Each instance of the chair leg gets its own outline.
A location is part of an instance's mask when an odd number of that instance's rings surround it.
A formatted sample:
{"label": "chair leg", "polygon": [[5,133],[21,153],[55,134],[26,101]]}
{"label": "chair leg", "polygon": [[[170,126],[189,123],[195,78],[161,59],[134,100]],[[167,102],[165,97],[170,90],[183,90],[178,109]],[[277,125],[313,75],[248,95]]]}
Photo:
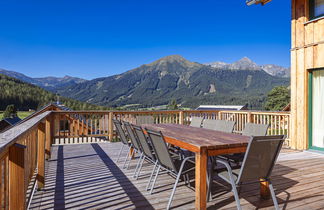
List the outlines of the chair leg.
{"label": "chair leg", "polygon": [[117,163],[120,157],[124,147],[124,144],[123,144],[119,152],[118,157],[116,161],[116,163]]}
{"label": "chair leg", "polygon": [[143,156],[143,157],[140,164],[138,171],[135,178],[138,179],[139,176],[144,162],[145,158],[145,156]]}
{"label": "chair leg", "polygon": [[159,174],[160,168],[161,170],[161,165],[159,165],[157,169],[156,176],[155,176],[150,190],[150,194],[152,194],[156,181]]}
{"label": "chair leg", "polygon": [[211,189],[213,181],[214,167],[215,162],[213,156],[211,159],[211,165],[210,169],[208,173],[207,182],[207,188],[208,186],[207,193],[207,201],[211,201],[212,196]]}
{"label": "chair leg", "polygon": [[269,187],[271,194],[275,209],[278,210],[279,210],[279,206],[277,200],[273,187],[272,183],[269,183]]}
{"label": "chair leg", "polygon": [[125,166],[129,156],[130,156],[131,147],[129,147],[126,158],[125,159],[124,163],[122,168],[125,168]]}
{"label": "chair leg", "polygon": [[231,172],[228,172],[232,188],[232,190],[234,194],[235,202],[236,200],[237,209],[240,210],[242,209],[240,204],[240,200],[236,185],[232,174]]}
{"label": "chair leg", "polygon": [[135,172],[134,170],[133,178],[135,178],[137,173],[138,168],[143,157],[143,151],[140,155],[139,159],[136,165]]}
{"label": "chair leg", "polygon": [[188,182],[188,187],[192,186],[190,184],[190,178],[189,174],[186,174]]}
{"label": "chair leg", "polygon": [[237,209],[240,210],[241,210],[240,200],[236,187],[234,183],[234,187],[232,183],[232,190],[234,194],[235,202],[236,200]]}
{"label": "chair leg", "polygon": [[157,166],[157,162],[156,160],[152,171],[150,176],[149,181],[146,188],[147,192],[150,188],[150,186],[154,173]]}
{"label": "chair leg", "polygon": [[179,181],[181,175],[182,169],[180,169],[180,171],[177,176],[175,183],[173,187],[172,193],[171,193],[167,207],[167,209],[170,209],[173,198],[177,187],[177,185]]}

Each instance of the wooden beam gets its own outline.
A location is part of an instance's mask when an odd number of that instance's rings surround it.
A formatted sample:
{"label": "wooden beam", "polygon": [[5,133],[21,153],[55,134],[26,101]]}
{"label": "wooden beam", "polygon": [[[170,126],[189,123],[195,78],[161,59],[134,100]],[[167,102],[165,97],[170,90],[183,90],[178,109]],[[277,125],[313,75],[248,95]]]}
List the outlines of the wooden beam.
{"label": "wooden beam", "polygon": [[16,143],[9,148],[9,203],[9,209],[16,210],[24,210],[26,206],[26,199],[25,178],[25,152],[26,146],[19,144]]}
{"label": "wooden beam", "polygon": [[38,186],[38,190],[40,190],[44,187],[45,183],[45,127],[44,123],[40,123],[38,126],[38,147],[37,145],[38,150],[37,159],[38,167],[38,171],[36,179],[37,179]]}
{"label": "wooden beam", "polygon": [[196,157],[195,180],[196,189],[195,194],[195,209],[202,210],[206,209],[207,203],[207,199],[206,195],[207,189],[206,185],[207,177],[207,173],[206,175],[207,169],[207,151],[205,148],[201,148],[200,152],[196,153]]}
{"label": "wooden beam", "polygon": [[112,141],[113,139],[113,112],[109,112],[108,125],[108,132],[109,140]]}
{"label": "wooden beam", "polygon": [[49,160],[51,155],[51,150],[52,134],[53,119],[53,115],[52,115],[47,118],[46,117],[45,128],[45,138],[46,136],[45,145],[45,150],[46,160]]}
{"label": "wooden beam", "polygon": [[179,114],[179,124],[184,124],[184,115],[183,111],[180,111]]}

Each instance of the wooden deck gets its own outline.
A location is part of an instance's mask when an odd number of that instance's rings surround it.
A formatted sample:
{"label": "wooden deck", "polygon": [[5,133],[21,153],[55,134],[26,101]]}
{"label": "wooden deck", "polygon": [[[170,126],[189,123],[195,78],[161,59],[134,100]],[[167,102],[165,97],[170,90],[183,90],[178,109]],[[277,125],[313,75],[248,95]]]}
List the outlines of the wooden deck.
{"label": "wooden deck", "polygon": [[[150,196],[145,189],[148,179],[148,174],[152,169],[152,165],[148,164],[144,165],[141,175],[138,180],[132,178],[136,161],[132,161],[129,170],[121,169],[122,161],[117,164],[115,162],[121,143],[94,143],[92,144],[83,144],[52,146],[52,158],[46,165],[45,187],[43,191],[36,192],[32,200],[31,209],[165,209],[175,180],[166,174],[159,176],[154,193]],[[273,183],[281,208],[288,209],[324,209],[324,155],[308,152],[300,152],[282,151],[273,173]],[[236,209],[235,202],[229,187],[224,182],[218,181],[213,186],[213,200],[207,204],[210,209]],[[240,196],[243,209],[274,209],[271,200],[260,200],[258,184],[244,187],[241,192]],[[195,192],[181,183],[177,189],[172,206],[176,209],[194,209]]]}

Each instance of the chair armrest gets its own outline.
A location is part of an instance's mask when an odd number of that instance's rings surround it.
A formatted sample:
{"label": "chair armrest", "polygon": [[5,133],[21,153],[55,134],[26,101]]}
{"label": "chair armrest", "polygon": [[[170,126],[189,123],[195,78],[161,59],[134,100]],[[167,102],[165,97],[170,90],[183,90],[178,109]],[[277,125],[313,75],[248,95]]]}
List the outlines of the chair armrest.
{"label": "chair armrest", "polygon": [[219,177],[226,181],[227,182],[231,184],[235,184],[235,181],[233,175],[232,169],[230,165],[227,161],[221,160],[216,160],[216,162],[221,164],[225,166],[227,170],[230,180],[229,180],[225,177],[219,174]]}

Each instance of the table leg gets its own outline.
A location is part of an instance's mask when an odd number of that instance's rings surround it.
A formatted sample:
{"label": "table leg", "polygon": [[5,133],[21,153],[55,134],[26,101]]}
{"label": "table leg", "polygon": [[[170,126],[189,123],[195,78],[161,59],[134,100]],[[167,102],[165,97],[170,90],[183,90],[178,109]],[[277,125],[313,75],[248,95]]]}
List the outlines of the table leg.
{"label": "table leg", "polygon": [[261,181],[260,184],[260,197],[263,199],[270,199],[270,193],[269,186],[269,182],[262,179],[259,181]]}
{"label": "table leg", "polygon": [[131,153],[129,153],[131,161],[133,158],[134,160],[135,154],[134,149],[132,146],[129,152]]}
{"label": "table leg", "polygon": [[196,195],[195,200],[195,208],[201,210],[206,209],[207,203],[207,188],[206,184],[207,172],[206,167],[207,169],[207,150],[205,149],[201,149],[200,153],[196,153],[196,157],[195,180],[195,184],[196,186],[195,191]]}

